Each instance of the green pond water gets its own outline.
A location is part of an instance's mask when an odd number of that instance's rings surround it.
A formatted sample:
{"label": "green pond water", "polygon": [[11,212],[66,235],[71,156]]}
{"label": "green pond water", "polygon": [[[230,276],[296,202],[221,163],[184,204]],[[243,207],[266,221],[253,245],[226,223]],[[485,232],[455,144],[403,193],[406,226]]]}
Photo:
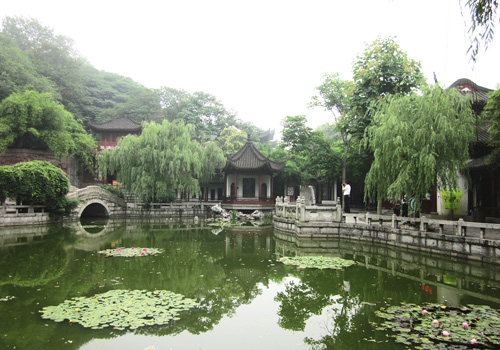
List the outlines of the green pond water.
{"label": "green pond water", "polygon": [[[500,277],[498,266],[485,265],[386,246],[377,246],[334,239],[297,239],[292,235],[274,232],[272,227],[256,228],[249,226],[220,232],[202,223],[178,223],[163,219],[154,221],[109,221],[46,227],[0,228],[0,349],[69,349],[73,350],[116,349],[144,350],[197,349],[405,349],[384,331],[376,330],[376,323],[382,322],[374,313],[382,307],[407,302],[419,304],[434,302],[457,306],[469,304],[487,305],[500,309]],[[200,306],[180,313],[179,319],[163,325],[146,326],[131,330],[85,328],[78,323],[58,322],[42,318],[40,312],[45,306],[57,305],[75,297],[88,297],[114,289],[137,290],[168,290],[196,300]],[[328,256],[354,260],[357,264],[342,270],[320,269],[300,269],[277,261],[281,256]],[[163,249],[160,255],[131,258],[106,257],[96,252],[117,247],[146,247]]]}

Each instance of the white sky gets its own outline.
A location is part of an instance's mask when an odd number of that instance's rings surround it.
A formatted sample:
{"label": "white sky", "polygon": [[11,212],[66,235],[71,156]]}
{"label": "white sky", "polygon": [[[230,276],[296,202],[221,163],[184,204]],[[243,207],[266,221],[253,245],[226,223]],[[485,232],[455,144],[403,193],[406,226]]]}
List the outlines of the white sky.
{"label": "white sky", "polygon": [[235,111],[240,119],[252,122],[263,129],[274,128],[279,132],[283,118],[292,115],[306,115],[311,128],[332,121],[331,113],[307,107],[324,73],[340,73],[343,79],[352,79],[352,66],[356,56],[364,51],[366,45],[379,37],[393,36],[409,57],[421,62],[423,71],[429,82],[433,82],[434,71],[442,86],[447,87],[459,78],[469,78],[479,85],[496,89],[499,82],[500,37],[496,39],[486,52],[481,52],[477,64],[473,66],[466,52],[469,45],[466,21],[469,15],[468,9],[464,9],[465,20],[461,13],[461,6],[467,0],[309,0],[305,1],[283,0],[167,0],[159,1],[99,0],[8,0],[1,3],[0,16],[20,16],[37,19],[43,25],[54,29],[55,33],[73,38],[75,47],[95,68],[129,77],[150,88],[166,86],[193,92],[202,91],[214,95],[227,109]]}

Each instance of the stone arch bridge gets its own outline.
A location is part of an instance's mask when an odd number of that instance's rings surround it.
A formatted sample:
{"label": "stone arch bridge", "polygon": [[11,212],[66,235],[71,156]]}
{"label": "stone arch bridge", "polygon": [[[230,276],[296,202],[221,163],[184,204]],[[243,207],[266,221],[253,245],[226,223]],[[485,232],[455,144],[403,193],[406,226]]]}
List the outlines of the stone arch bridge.
{"label": "stone arch bridge", "polygon": [[67,196],[68,199],[79,199],[80,203],[73,212],[73,216],[78,218],[83,217],[106,217],[120,215],[125,215],[127,210],[127,205],[126,201],[106,190],[105,190],[98,186],[89,186],[70,193]]}

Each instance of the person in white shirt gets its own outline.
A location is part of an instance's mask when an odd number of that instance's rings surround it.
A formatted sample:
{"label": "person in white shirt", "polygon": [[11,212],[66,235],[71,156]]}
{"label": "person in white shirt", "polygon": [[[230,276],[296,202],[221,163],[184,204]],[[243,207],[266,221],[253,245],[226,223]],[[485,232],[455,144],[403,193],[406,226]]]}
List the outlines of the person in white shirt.
{"label": "person in white shirt", "polygon": [[350,197],[351,187],[346,181],[342,186],[342,188],[344,199],[344,212],[346,213],[350,213],[349,201]]}

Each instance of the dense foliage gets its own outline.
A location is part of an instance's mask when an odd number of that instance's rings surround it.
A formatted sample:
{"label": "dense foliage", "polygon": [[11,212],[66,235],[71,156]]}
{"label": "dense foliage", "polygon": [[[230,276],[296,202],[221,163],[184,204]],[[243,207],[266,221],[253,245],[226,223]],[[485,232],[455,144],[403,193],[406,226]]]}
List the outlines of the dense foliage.
{"label": "dense foliage", "polygon": [[404,195],[415,197],[418,211],[420,202],[435,184],[444,189],[456,189],[458,174],[469,157],[469,145],[473,138],[474,119],[470,101],[464,98],[455,90],[444,90],[436,85],[423,89],[421,95],[414,94],[407,96],[389,96],[378,104],[374,117],[374,124],[368,131],[369,145],[374,153],[374,161],[366,178],[365,196],[380,199],[385,198],[396,200]]}
{"label": "dense foliage", "polygon": [[495,167],[500,166],[500,89],[490,92],[488,100],[483,113],[484,118],[490,123],[489,129],[490,137],[490,145],[493,149],[488,159],[488,163]]}
{"label": "dense foliage", "polygon": [[4,202],[6,198],[10,198],[20,203],[27,205],[45,205],[52,214],[57,215],[66,213],[69,204],[65,198],[69,188],[69,181],[63,171],[48,162],[42,161],[32,161],[30,162],[19,163],[12,166],[0,166],[0,202]]}
{"label": "dense foliage", "polygon": [[73,155],[89,168],[93,159],[93,155],[97,146],[93,139],[74,118],[72,114],[64,109],[62,105],[54,101],[49,93],[40,93],[28,90],[22,93],[14,93],[0,103],[0,154],[8,148],[23,148],[35,150],[49,151],[60,157]]}
{"label": "dense foliage", "polygon": [[122,183],[127,190],[142,196],[143,200],[147,202],[160,202],[164,198],[174,199],[177,195],[200,194],[200,181],[205,181],[215,174],[216,167],[223,165],[225,159],[221,150],[212,142],[207,142],[204,146],[193,140],[194,127],[190,124],[186,125],[182,122],[171,123],[165,120],[160,125],[153,122],[143,124],[143,130],[141,136],[129,135],[119,140],[118,147],[112,151],[105,151],[101,153],[99,160],[99,166],[104,174],[116,174],[118,181]]}

